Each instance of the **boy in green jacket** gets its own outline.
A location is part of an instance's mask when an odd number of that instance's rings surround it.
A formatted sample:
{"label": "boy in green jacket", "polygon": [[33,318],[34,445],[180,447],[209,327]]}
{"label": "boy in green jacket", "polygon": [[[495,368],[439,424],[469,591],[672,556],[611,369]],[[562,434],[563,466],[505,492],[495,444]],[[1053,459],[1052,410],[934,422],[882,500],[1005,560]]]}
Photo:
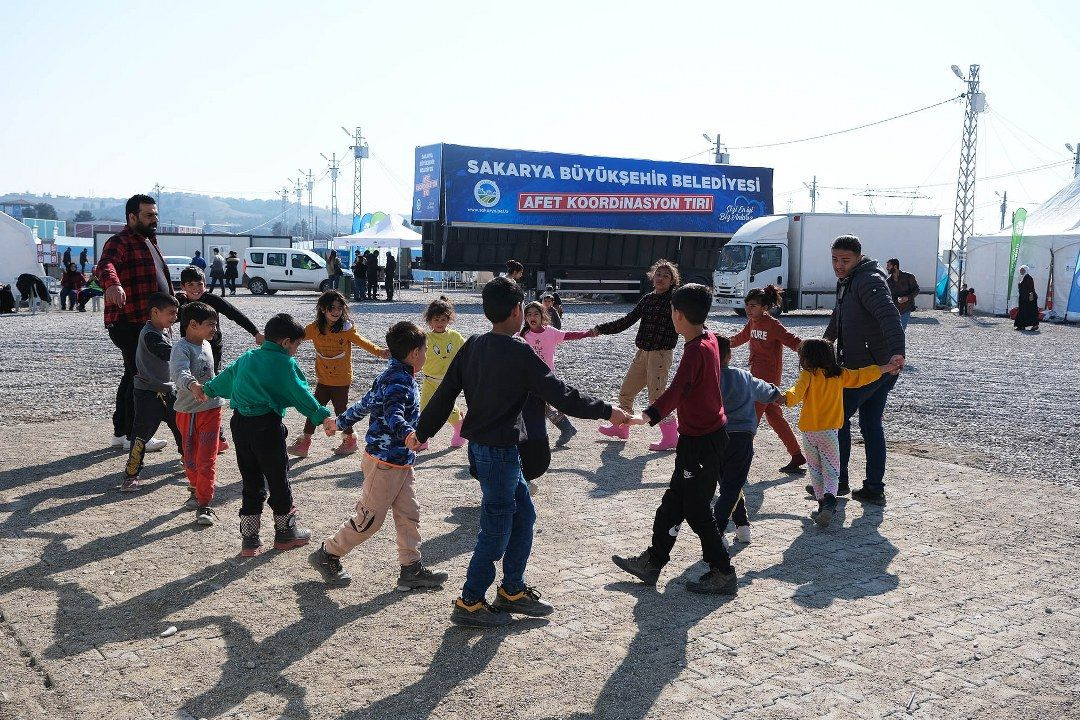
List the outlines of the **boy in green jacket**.
{"label": "boy in green jacket", "polygon": [[242,505],[239,513],[243,556],[252,557],[263,551],[259,534],[264,501],[269,503],[274,515],[275,550],[284,550],[308,544],[311,530],[297,527],[296,510],[288,477],[286,443],[287,429],[281,421],[287,408],[292,406],[315,424],[322,423],[328,432],[337,428],[329,410],[314,398],[294,356],[305,335],[305,328],[290,315],[282,313],[274,316],[267,323],[263,332],[265,339],[261,346],[245,353],[200,389],[206,396],[228,398],[233,412],[230,423],[238,465],[242,478]]}

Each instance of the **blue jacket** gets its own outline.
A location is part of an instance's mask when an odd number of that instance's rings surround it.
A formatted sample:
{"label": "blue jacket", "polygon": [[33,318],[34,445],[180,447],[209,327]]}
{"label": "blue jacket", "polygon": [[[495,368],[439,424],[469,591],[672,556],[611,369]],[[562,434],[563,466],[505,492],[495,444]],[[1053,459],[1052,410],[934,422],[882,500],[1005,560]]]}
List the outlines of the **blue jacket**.
{"label": "blue jacket", "polygon": [[782,393],[777,387],[754,377],[746,370],[728,367],[722,370],[721,381],[721,390],[724,408],[727,418],[727,432],[749,432],[755,435],[758,425],[755,403],[768,403],[773,401]]}
{"label": "blue jacket", "polygon": [[365,416],[370,415],[369,426],[365,439],[367,453],[387,463],[400,466],[412,466],[416,455],[405,447],[405,440],[409,434],[414,432],[419,415],[419,395],[412,366],[391,357],[385,370],[376,377],[370,391],[344,413],[337,418],[337,427],[341,430],[349,429]]}

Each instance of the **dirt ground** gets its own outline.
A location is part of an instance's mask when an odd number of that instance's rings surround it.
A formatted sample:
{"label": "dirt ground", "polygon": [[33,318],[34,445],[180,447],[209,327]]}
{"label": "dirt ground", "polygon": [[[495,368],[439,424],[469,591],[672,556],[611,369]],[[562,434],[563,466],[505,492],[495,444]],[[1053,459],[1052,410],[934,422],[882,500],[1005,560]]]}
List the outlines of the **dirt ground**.
{"label": "dirt ground", "polygon": [[[639,552],[647,543],[653,512],[671,473],[672,455],[647,451],[655,429],[636,429],[629,443],[600,439],[594,422],[576,422],[581,432],[553,461],[537,496],[537,536],[527,578],[558,608],[550,619],[517,621],[505,631],[479,632],[451,626],[447,619],[476,536],[479,496],[463,451],[448,448],[449,430],[438,435],[417,467],[425,562],[451,575],[443,591],[399,594],[391,524],[344,560],[355,580],[349,588],[328,589],[306,563],[307,549],[238,558],[239,479],[232,454],[220,456],[216,527],[196,529],[173,444],[147,462],[148,488],[131,497],[115,491],[124,457],[107,447],[118,360],[96,314],[55,313],[0,318],[0,422],[5,434],[0,460],[0,663],[0,718],[467,718],[508,714],[532,718],[799,718],[803,717],[1080,718],[1077,644],[1080,639],[1080,495],[1073,399],[1079,334],[1075,328],[1044,325],[1041,334],[1015,333],[1003,320],[921,311],[908,330],[910,366],[891,395],[886,421],[890,452],[886,509],[843,501],[835,525],[820,532],[809,519],[802,478],[778,474],[785,453],[769,428],[760,430],[748,494],[755,538],[734,557],[741,584],[735,598],[711,599],[687,593],[684,583],[705,571],[694,536],[685,530],[656,590],[645,588],[610,564],[611,553]],[[357,457],[335,458],[330,439],[316,439],[312,455],[291,468],[301,519],[322,538],[348,517],[363,482]],[[556,364],[566,380],[609,400],[615,396],[634,338],[630,333],[565,344]],[[358,329],[375,340],[397,319],[416,318],[429,296],[407,290],[402,303],[359,306]],[[315,295],[282,292],[274,297],[237,296],[237,303],[259,326],[275,311],[311,318]],[[584,328],[628,310],[628,306],[573,304],[563,327]],[[467,335],[485,327],[474,295],[459,292],[460,331]],[[795,314],[782,320],[798,334],[819,335],[827,319],[822,314]],[[381,363],[357,353],[353,399],[369,384]],[[226,322],[226,361],[253,345]],[[715,316],[709,324],[720,332],[735,332],[738,318]],[[303,421],[290,411],[285,424],[296,434]],[[311,372],[311,348],[302,349],[300,365]],[[787,355],[787,379],[794,379],[794,355]],[[863,466],[856,448],[853,478]]]}

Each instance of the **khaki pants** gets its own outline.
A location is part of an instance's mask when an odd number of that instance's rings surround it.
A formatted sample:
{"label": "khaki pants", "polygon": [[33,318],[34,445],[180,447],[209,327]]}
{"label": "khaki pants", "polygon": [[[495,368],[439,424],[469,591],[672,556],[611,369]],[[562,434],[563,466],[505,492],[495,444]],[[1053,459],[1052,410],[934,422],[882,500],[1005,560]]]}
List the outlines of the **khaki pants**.
{"label": "khaki pants", "polygon": [[648,401],[650,405],[667,389],[669,372],[672,362],[673,350],[654,350],[648,351],[638,348],[632,362],[626,373],[619,395],[619,407],[627,413],[633,413],[634,399],[643,388],[648,388]]}
{"label": "khaki pants", "polygon": [[364,478],[362,495],[356,506],[355,515],[343,524],[335,535],[326,539],[324,545],[326,552],[341,557],[379,531],[389,511],[393,512],[400,565],[409,565],[421,559],[420,547],[421,539],[419,529],[420,509],[416,498],[412,468],[387,464],[365,453],[361,462]]}

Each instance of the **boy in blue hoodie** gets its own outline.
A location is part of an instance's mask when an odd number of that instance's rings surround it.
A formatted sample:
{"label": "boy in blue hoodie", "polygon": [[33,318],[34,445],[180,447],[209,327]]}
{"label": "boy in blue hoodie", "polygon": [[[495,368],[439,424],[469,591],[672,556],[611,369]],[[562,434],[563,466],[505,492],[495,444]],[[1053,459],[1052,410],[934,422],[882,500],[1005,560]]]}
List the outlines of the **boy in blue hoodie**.
{"label": "boy in blue hoodie", "polygon": [[[375,380],[370,391],[336,420],[337,429],[348,430],[365,416],[370,416],[365,449],[361,462],[364,477],[363,490],[353,517],[343,523],[335,535],[326,538],[321,547],[311,554],[310,561],[328,583],[344,585],[351,581],[351,576],[342,566],[340,558],[380,530],[388,512],[393,511],[399,560],[401,567],[397,588],[403,591],[420,588],[439,588],[449,575],[443,572],[434,572],[422,565],[420,549],[421,539],[419,530],[420,508],[416,497],[412,467],[416,454],[406,446],[407,439],[414,435],[419,413],[419,397],[415,377],[426,361],[426,334],[412,322],[403,321],[391,326],[385,338],[391,354],[387,367]],[[326,428],[327,435],[334,435],[332,428]]]}

